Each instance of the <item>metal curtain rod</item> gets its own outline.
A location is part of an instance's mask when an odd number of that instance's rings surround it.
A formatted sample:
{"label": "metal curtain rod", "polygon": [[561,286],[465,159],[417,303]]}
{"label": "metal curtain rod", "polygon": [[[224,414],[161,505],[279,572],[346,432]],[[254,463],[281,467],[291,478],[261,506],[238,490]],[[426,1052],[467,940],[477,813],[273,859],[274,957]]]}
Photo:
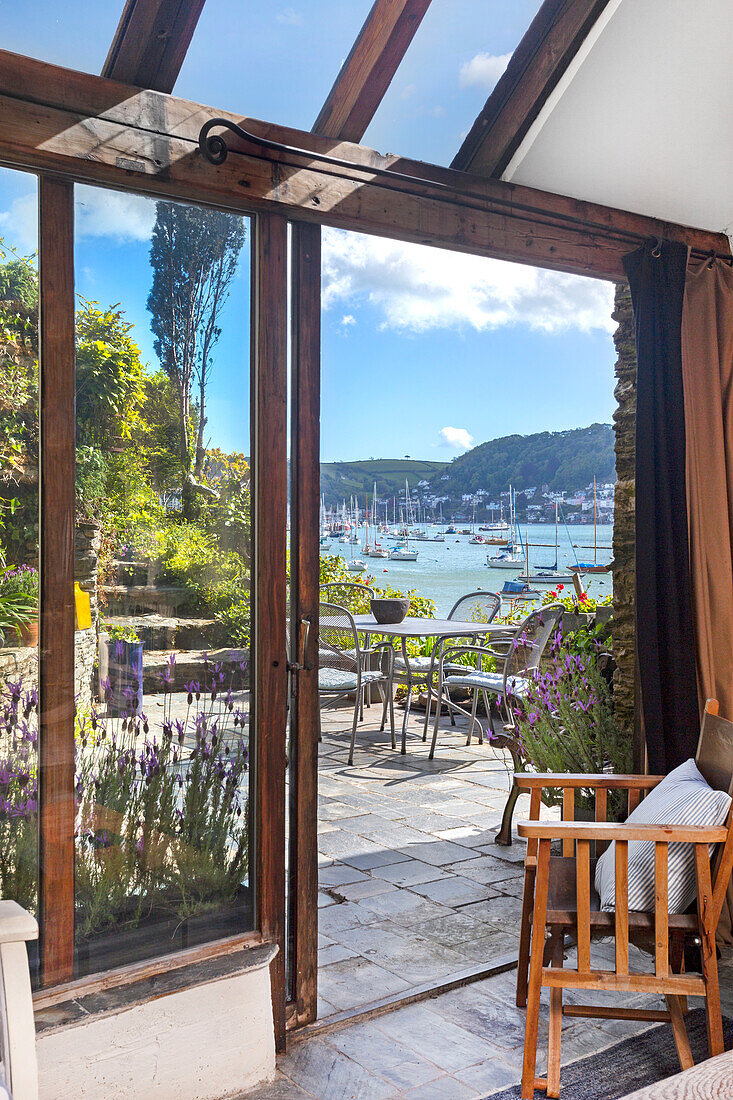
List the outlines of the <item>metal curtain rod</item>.
{"label": "metal curtain rod", "polygon": [[[211,133],[214,128],[228,129],[243,140],[277,152],[309,158],[337,167],[377,175],[387,180],[401,181],[437,189],[475,201],[481,198],[475,192],[462,190],[446,183],[406,174],[395,170],[356,162],[308,150],[255,134],[226,118],[214,118],[207,121],[202,127],[199,134],[199,147],[202,154],[211,164],[222,165],[227,158],[230,150],[223,136]],[[544,219],[543,224],[558,227],[558,223],[596,230],[607,236],[639,244],[649,241],[649,237],[632,231],[613,228],[606,225],[560,212],[551,212],[532,206],[496,196],[487,196],[487,202],[508,208],[508,217],[520,212]],[[729,255],[692,248],[692,253],[710,258],[731,259]]]}

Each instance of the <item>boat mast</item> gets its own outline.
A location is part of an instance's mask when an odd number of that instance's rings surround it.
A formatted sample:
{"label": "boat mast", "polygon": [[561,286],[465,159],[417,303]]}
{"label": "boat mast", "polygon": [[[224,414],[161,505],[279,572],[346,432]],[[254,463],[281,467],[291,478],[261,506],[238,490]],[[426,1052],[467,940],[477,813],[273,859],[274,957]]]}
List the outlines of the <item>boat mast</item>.
{"label": "boat mast", "polygon": [[597,565],[597,507],[596,478],[594,474],[594,481],[593,485],[594,491],[594,564]]}

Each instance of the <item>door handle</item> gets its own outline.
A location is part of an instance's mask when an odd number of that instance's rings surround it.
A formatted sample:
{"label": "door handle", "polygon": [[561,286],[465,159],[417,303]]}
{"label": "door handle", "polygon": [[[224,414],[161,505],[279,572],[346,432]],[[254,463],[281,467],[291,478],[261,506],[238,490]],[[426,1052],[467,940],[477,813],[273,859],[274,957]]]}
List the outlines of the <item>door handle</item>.
{"label": "door handle", "polygon": [[289,662],[288,669],[292,672],[309,671],[312,667],[307,662],[308,643],[311,624],[310,618],[304,617],[300,619],[298,626],[298,660],[294,662]]}

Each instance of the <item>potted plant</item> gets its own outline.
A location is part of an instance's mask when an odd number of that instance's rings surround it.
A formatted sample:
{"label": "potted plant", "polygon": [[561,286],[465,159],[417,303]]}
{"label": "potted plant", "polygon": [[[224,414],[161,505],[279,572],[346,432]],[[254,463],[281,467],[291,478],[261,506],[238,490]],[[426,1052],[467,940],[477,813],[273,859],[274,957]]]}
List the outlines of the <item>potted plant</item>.
{"label": "potted plant", "polygon": [[99,692],[107,707],[108,714],[114,716],[139,714],[142,707],[143,687],[143,642],[132,626],[112,625],[99,634]]}
{"label": "potted plant", "polygon": [[34,646],[38,644],[39,577],[37,569],[27,565],[7,567],[0,575],[0,635],[4,641],[12,641],[19,645]]}

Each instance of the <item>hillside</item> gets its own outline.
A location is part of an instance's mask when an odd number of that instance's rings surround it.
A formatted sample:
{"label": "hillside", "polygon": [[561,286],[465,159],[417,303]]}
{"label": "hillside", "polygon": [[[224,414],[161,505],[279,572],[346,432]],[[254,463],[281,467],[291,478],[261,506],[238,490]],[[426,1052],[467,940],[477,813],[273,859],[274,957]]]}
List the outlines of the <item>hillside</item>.
{"label": "hillside", "polygon": [[321,463],[321,491],[327,507],[337,505],[353,496],[357,498],[360,507],[364,508],[364,497],[368,492],[370,499],[376,481],[378,497],[404,496],[405,477],[412,490],[420,480],[429,481],[440,474],[448,465],[444,462],[403,459],[375,459],[352,462]]}
{"label": "hillside", "polygon": [[551,490],[565,490],[570,492],[587,487],[595,475],[600,483],[615,481],[614,434],[612,426],[607,424],[593,424],[588,427],[560,432],[544,432],[526,436],[514,435],[488,441],[457,458],[443,471],[430,479],[430,491],[436,496],[459,502],[463,495],[483,490],[493,499],[511,483],[518,491],[534,486],[548,485]]}

